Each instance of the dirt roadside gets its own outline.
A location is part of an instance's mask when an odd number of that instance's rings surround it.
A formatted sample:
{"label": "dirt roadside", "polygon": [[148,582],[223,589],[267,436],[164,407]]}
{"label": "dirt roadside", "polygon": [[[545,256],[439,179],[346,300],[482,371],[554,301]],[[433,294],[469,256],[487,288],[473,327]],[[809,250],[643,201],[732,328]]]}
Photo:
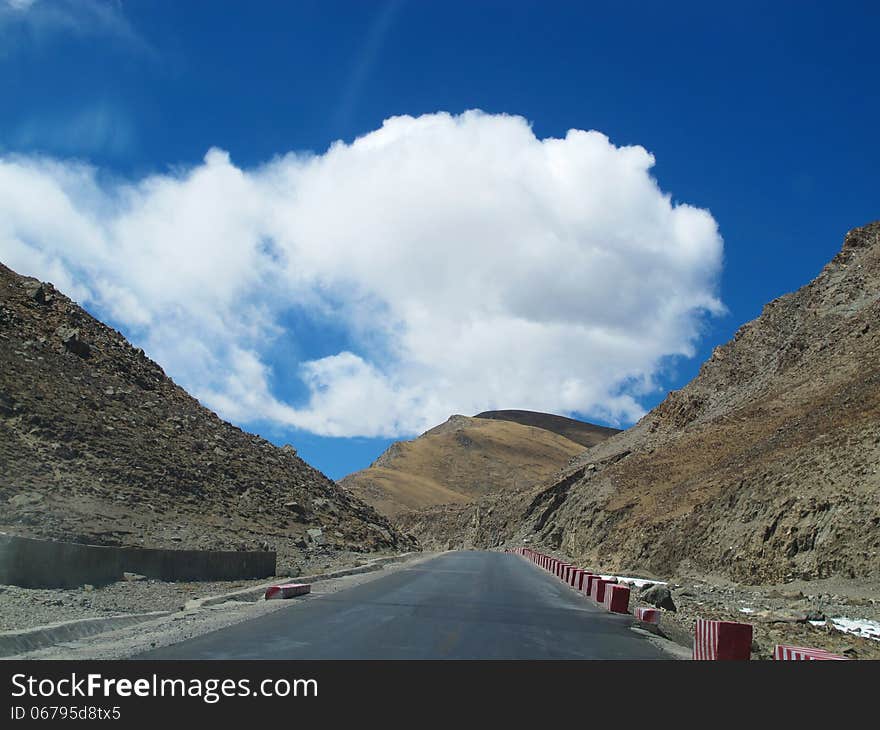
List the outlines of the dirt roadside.
{"label": "dirt roadside", "polygon": [[[148,650],[172,644],[279,610],[288,610],[307,601],[317,600],[337,592],[419,564],[433,557],[438,553],[419,553],[404,557],[400,561],[379,563],[372,571],[337,577],[329,577],[313,581],[310,595],[288,600],[265,601],[258,597],[260,591],[246,590],[266,584],[268,580],[215,584],[200,584],[204,588],[221,586],[223,591],[200,590],[198,595],[190,594],[181,606],[185,584],[177,584],[177,591],[158,592],[154,604],[140,604],[139,611],[160,610],[154,607],[173,597],[176,602],[173,613],[118,629],[4,657],[2,659],[79,659],[98,660],[123,659]],[[151,583],[134,583],[129,585],[145,586],[144,595],[148,593]],[[224,600],[223,593],[231,593]],[[352,566],[366,568],[370,566]]]}

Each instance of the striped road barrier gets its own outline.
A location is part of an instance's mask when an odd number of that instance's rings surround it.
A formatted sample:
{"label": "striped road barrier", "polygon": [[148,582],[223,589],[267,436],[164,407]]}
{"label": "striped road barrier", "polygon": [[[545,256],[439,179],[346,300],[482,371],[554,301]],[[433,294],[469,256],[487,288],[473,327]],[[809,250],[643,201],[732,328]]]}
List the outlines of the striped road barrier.
{"label": "striped road barrier", "polygon": [[606,585],[604,599],[603,603],[606,609],[611,612],[624,614],[628,613],[630,593],[629,587],[612,583]]}
{"label": "striped road barrier", "polygon": [[590,597],[598,604],[603,605],[604,603],[606,588],[612,581],[607,580],[597,576],[597,579],[592,582]]}
{"label": "striped road barrier", "polygon": [[777,645],[774,647],[773,658],[775,660],[848,660],[846,656],[837,655],[824,650],[812,648],[783,645]]}
{"label": "striped road barrier", "polygon": [[750,660],[753,631],[753,627],[748,624],[735,622],[701,619],[696,619],[693,655],[693,660]]}
{"label": "striped road barrier", "polygon": [[265,600],[276,599],[285,599],[310,593],[310,584],[305,584],[291,583],[289,584],[284,584],[271,586],[265,591]]}
{"label": "striped road barrier", "polygon": [[637,619],[646,623],[655,624],[660,624],[660,610],[656,608],[638,607],[635,610],[635,615]]}

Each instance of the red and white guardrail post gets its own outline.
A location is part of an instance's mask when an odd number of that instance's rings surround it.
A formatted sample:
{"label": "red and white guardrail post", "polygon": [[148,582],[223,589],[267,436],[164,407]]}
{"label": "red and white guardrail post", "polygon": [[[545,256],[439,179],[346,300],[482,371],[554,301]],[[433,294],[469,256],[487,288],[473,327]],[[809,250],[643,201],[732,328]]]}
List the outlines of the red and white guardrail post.
{"label": "red and white guardrail post", "polygon": [[735,622],[703,619],[696,619],[693,653],[693,660],[750,660],[753,631],[753,627],[748,624]]}

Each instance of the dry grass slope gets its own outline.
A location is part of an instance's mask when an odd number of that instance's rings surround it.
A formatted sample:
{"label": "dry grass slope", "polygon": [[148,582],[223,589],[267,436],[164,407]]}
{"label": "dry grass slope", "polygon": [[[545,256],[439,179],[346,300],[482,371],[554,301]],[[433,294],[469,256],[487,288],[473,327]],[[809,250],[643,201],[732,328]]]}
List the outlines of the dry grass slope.
{"label": "dry grass slope", "polygon": [[447,422],[432,429],[413,441],[394,443],[371,467],[344,478],[341,484],[385,515],[392,515],[433,505],[463,503],[499,489],[525,487],[549,478],[584,450],[583,446],[550,431],[506,421],[453,416]]}

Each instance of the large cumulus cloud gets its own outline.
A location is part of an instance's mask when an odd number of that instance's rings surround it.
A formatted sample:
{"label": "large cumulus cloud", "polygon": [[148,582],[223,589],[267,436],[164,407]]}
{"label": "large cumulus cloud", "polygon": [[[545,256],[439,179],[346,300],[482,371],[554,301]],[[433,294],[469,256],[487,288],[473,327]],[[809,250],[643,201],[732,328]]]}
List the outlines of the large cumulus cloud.
{"label": "large cumulus cloud", "polygon": [[[34,157],[7,157],[0,160],[0,259],[19,271],[49,279],[101,315],[122,326],[184,386],[224,416],[240,423],[270,422],[332,436],[400,436],[418,432],[454,413],[514,407],[569,413],[626,423],[643,413],[639,398],[651,390],[664,357],[692,354],[705,316],[723,310],[716,292],[723,242],[708,211],[672,201],[650,174],[655,159],[641,146],[616,147],[600,132],[572,130],[562,139],[538,139],[524,118],[474,112],[394,118],[350,144],[336,143],[323,154],[286,154],[253,169],[239,169],[222,150],[211,149],[199,166],[134,181],[115,180],[82,163]],[[324,329],[346,344],[315,356]],[[278,386],[295,379],[300,390]]]}

